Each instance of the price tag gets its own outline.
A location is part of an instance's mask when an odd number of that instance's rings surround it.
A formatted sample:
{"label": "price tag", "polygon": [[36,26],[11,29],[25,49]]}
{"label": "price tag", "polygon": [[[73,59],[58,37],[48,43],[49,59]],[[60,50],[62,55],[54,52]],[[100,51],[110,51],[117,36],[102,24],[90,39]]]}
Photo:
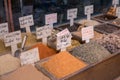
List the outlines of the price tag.
{"label": "price tag", "polygon": [[72,9],[67,10],[67,19],[70,20],[70,26],[73,26],[74,24],[74,18],[77,18],[77,15],[78,9],[76,8]]}
{"label": "price tag", "polygon": [[119,3],[119,0],[113,0],[112,3],[114,6],[115,9]]}
{"label": "price tag", "polygon": [[45,44],[47,44],[47,37],[51,35],[52,29],[49,25],[47,26],[36,28],[36,32],[37,38],[38,39],[42,38],[42,42]]}
{"label": "price tag", "polygon": [[28,51],[24,52],[20,54],[21,65],[29,64],[33,64],[38,61],[40,60],[39,57],[39,53],[38,48],[33,48],[35,49],[32,49]]}
{"label": "price tag", "polygon": [[[17,44],[22,42],[21,33],[21,31],[14,31],[16,32],[9,33],[5,35],[4,36],[4,42],[6,47],[11,46],[13,56],[14,54],[14,53],[17,49]],[[15,47],[16,45],[16,49]]]}
{"label": "price tag", "polygon": [[21,29],[22,28],[26,28],[26,32],[31,32],[30,27],[31,26],[35,25],[34,24],[33,17],[33,15],[27,15],[29,16],[20,17],[19,20]]}
{"label": "price tag", "polygon": [[72,36],[70,32],[69,33],[68,29],[66,29],[62,31],[57,34],[57,50],[60,50],[61,48],[61,52],[62,51],[67,49],[65,48],[71,45],[71,40]]}
{"label": "price tag", "polygon": [[82,31],[82,40],[83,40],[87,41],[85,42],[88,43],[90,39],[94,37],[94,31],[93,26],[89,26],[89,27],[82,28],[81,33]]}
{"label": "price tag", "polygon": [[6,34],[9,33],[8,27],[8,23],[3,23],[1,24],[0,25],[0,39],[1,39],[5,38],[2,36]]}
{"label": "price tag", "polygon": [[94,8],[93,10],[93,5],[89,5],[91,6],[85,6],[85,15],[87,15],[87,20],[90,20],[91,18],[91,13],[92,15]]}
{"label": "price tag", "polygon": [[119,19],[120,17],[120,7],[117,7],[116,12],[116,17],[117,15]]}
{"label": "price tag", "polygon": [[52,24],[57,23],[57,13],[53,13],[51,14],[45,15],[45,24],[54,25]]}

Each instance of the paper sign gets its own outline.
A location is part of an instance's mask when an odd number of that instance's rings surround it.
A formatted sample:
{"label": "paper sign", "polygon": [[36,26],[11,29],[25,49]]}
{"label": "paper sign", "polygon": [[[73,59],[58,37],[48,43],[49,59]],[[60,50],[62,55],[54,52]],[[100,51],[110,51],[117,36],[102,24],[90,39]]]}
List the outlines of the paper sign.
{"label": "paper sign", "polygon": [[33,16],[34,15],[30,15],[28,16],[20,17],[19,20],[21,29],[22,28],[26,28],[27,33],[28,32],[32,32],[30,30],[30,26],[33,26],[34,25]]}
{"label": "paper sign", "polygon": [[42,27],[36,28],[36,31],[37,39],[44,38],[45,38],[51,35],[52,29],[49,25],[48,26],[44,26]]}
{"label": "paper sign", "polygon": [[57,13],[53,13],[51,14],[45,15],[45,24],[50,24],[57,23]]}
{"label": "paper sign", "polygon": [[68,20],[72,19],[77,18],[77,15],[78,9],[76,8],[72,9],[67,10],[67,18]]}
{"label": "paper sign", "polygon": [[120,17],[120,7],[117,7],[116,12],[116,17],[117,15],[119,19]]}
{"label": "paper sign", "polygon": [[21,43],[22,39],[21,38],[21,31],[14,31],[16,32],[9,33],[5,35],[4,36],[4,42],[6,47],[16,44]]}
{"label": "paper sign", "polygon": [[114,5],[115,5],[119,4],[119,0],[113,0],[112,3]]}
{"label": "paper sign", "polygon": [[67,30],[69,29],[66,29],[57,34],[57,50],[66,48],[67,47],[71,45],[71,37],[72,39],[71,33]]}
{"label": "paper sign", "polygon": [[7,34],[8,33],[9,33],[8,27],[8,23],[4,23],[0,24],[0,38],[3,39],[3,35]]}
{"label": "paper sign", "polygon": [[94,37],[94,31],[93,26],[89,26],[89,27],[82,28],[81,33],[82,31],[82,40],[86,40],[88,42],[90,41],[88,40]]}
{"label": "paper sign", "polygon": [[91,6],[85,6],[85,15],[92,14],[94,11],[93,5],[89,5]]}
{"label": "paper sign", "polygon": [[38,48],[33,48],[35,49],[32,49],[28,51],[24,52],[20,54],[21,65],[29,64],[33,64],[38,61],[40,60],[39,57],[39,53]]}

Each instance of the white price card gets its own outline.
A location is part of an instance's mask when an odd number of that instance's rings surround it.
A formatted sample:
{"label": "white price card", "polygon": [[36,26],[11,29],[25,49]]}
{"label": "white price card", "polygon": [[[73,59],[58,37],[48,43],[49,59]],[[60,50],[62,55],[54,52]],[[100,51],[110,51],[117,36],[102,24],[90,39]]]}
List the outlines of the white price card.
{"label": "white price card", "polygon": [[78,9],[76,8],[72,9],[67,10],[67,19],[70,20],[78,17],[77,16]]}
{"label": "white price card", "polygon": [[117,7],[116,12],[116,17],[117,15],[119,19],[120,17],[120,7]]}
{"label": "white price card", "polygon": [[21,65],[29,64],[33,64],[38,61],[40,60],[39,55],[39,53],[38,48],[34,48],[34,49],[29,50],[20,54]]}
{"label": "white price card", "polygon": [[82,40],[84,40],[88,42],[89,42],[90,39],[94,37],[94,30],[93,26],[88,26],[90,27],[86,27],[81,29],[82,35]]}
{"label": "white price card", "polygon": [[68,29],[66,29],[57,34],[57,50],[63,49],[71,45],[71,40],[72,36]]}
{"label": "white price card", "polygon": [[85,15],[92,14],[94,12],[94,8],[93,5],[88,5],[90,6],[85,6],[85,10],[84,8],[85,12]]}
{"label": "white price card", "polygon": [[119,0],[113,0],[112,3],[114,5],[115,5],[119,4]]}
{"label": "white price card", "polygon": [[33,15],[27,15],[29,16],[20,17],[19,19],[20,27],[22,28],[26,28],[27,33],[28,32],[32,32],[30,30],[30,26],[33,26],[34,24]]}
{"label": "white price card", "polygon": [[49,25],[47,25],[42,27],[36,28],[36,33],[37,39],[44,38],[45,38],[51,35],[52,29]]}
{"label": "white price card", "polygon": [[45,24],[51,24],[49,25],[56,23],[57,23],[57,13],[51,13],[53,14],[49,14],[45,15]]}
{"label": "white price card", "polygon": [[3,39],[4,35],[9,33],[8,24],[9,23],[4,23],[0,24],[0,39]]}
{"label": "white price card", "polygon": [[9,33],[5,35],[4,36],[4,42],[6,47],[10,46],[14,44],[17,44],[22,42],[21,33],[21,31],[17,31]]}

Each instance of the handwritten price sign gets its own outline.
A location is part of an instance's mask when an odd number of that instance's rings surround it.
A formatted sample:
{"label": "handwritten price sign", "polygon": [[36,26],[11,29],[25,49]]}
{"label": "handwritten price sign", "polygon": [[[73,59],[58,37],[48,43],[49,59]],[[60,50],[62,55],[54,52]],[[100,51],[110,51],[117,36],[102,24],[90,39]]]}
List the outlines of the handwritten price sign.
{"label": "handwritten price sign", "polygon": [[67,18],[68,20],[72,19],[77,18],[77,15],[78,9],[76,8],[72,9],[69,9],[67,12]]}
{"label": "handwritten price sign", "polygon": [[93,5],[89,5],[91,6],[85,6],[85,15],[92,14],[94,10],[94,9]]}

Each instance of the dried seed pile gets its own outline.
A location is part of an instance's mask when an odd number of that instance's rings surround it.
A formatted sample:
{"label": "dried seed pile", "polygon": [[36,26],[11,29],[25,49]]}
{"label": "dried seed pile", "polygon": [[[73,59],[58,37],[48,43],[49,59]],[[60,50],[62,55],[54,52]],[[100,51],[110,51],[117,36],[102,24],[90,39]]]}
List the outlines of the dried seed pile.
{"label": "dried seed pile", "polygon": [[85,67],[86,65],[84,62],[79,60],[67,52],[62,52],[50,58],[48,61],[44,62],[42,66],[55,77],[59,79],[60,78],[62,78],[79,70]]}
{"label": "dried seed pile", "polygon": [[2,75],[15,70],[20,67],[20,60],[16,58],[9,54],[5,54],[7,55],[0,56],[0,75]]}
{"label": "dried seed pile", "polygon": [[49,78],[42,74],[42,72],[39,72],[36,68],[31,65],[26,65],[24,66],[19,68],[15,71],[7,75],[3,76],[2,76],[0,80],[51,80]]}
{"label": "dried seed pile", "polygon": [[113,20],[117,18],[116,16],[108,15],[99,15],[101,16],[97,16],[93,18],[98,19],[104,21],[109,21]]}
{"label": "dried seed pile", "polygon": [[111,55],[105,48],[98,44],[94,42],[89,42],[91,43],[87,43],[79,46],[73,49],[70,53],[76,57],[80,58],[81,59],[89,64],[95,63],[98,62]]}
{"label": "dried seed pile", "polygon": [[112,23],[113,24],[119,26],[120,26],[120,18],[115,19]]}
{"label": "dried seed pile", "polygon": [[82,20],[78,23],[83,24],[86,26],[93,26],[101,24],[100,23],[94,20]]}
{"label": "dried seed pile", "polygon": [[99,25],[95,26],[95,30],[101,33],[108,34],[115,32],[119,30],[120,30],[120,28],[119,27],[113,26],[109,24],[101,24],[103,25]]}
{"label": "dried seed pile", "polygon": [[114,34],[110,34],[108,35],[104,35],[101,39],[95,40],[104,47],[111,53],[115,53],[120,50],[120,36],[118,36]]}

